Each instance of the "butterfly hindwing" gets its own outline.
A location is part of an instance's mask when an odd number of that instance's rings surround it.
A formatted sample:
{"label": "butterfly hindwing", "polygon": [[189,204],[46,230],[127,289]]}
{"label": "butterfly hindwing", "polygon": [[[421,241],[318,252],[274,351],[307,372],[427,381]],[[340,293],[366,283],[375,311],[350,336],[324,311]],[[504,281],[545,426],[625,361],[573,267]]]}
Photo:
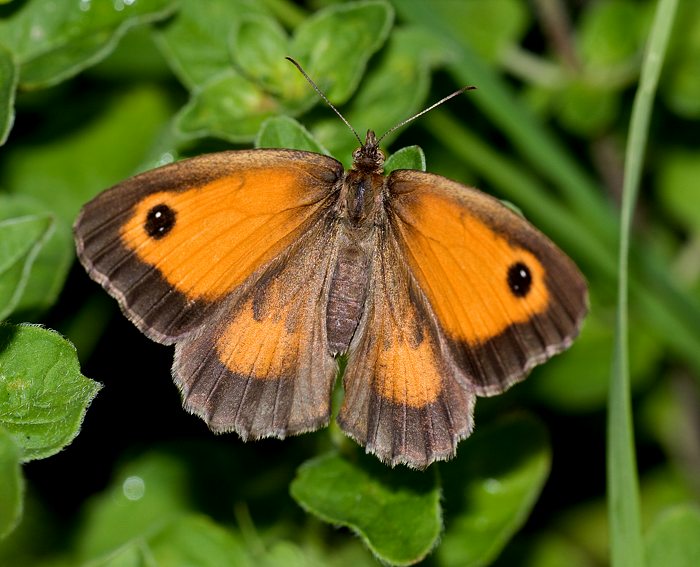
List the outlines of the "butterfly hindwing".
{"label": "butterfly hindwing", "polygon": [[382,460],[391,464],[403,463],[416,468],[423,468],[435,460],[446,459],[453,455],[458,441],[472,430],[472,412],[475,396],[466,382],[458,383],[458,373],[444,354],[446,349],[434,317],[420,290],[416,287],[402,259],[398,243],[389,228],[379,234],[370,277],[370,292],[365,314],[358,331],[358,339],[351,347],[344,378],[345,396],[338,418],[342,429]]}

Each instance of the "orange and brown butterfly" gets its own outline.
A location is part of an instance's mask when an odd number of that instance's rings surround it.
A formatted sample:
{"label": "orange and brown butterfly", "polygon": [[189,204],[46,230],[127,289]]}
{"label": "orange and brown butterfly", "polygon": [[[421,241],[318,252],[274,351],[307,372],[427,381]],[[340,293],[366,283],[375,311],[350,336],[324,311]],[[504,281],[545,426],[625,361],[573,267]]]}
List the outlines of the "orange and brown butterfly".
{"label": "orange and brown butterfly", "polygon": [[439,175],[413,170],[397,170],[383,176],[384,157],[373,132],[369,131],[348,172],[333,157],[281,148],[221,152],[188,159],[135,176],[102,193],[82,209],[74,228],[79,258],[91,276],[116,298],[127,317],[153,341],[176,345],[173,373],[186,409],[202,418],[214,432],[236,432],[244,439],[286,436],[314,430],[329,423],[338,356],[348,354],[343,383],[345,394],[337,419],[343,431],[385,462],[421,468],[454,455],[459,441],[471,434],[475,397],[501,393],[540,363],[570,346],[587,311],[587,287],[576,265],[546,237],[496,199]]}

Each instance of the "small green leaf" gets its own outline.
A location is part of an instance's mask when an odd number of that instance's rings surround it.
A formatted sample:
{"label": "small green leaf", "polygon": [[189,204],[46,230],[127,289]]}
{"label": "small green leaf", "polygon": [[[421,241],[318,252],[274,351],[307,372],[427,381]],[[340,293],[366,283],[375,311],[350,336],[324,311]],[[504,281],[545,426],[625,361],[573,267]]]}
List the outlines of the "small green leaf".
{"label": "small green leaf", "polygon": [[[61,290],[74,256],[74,245],[71,231],[67,223],[53,222],[53,229],[48,232],[40,247],[29,272],[25,287],[14,309],[15,317],[27,319],[32,317],[52,306]],[[0,222],[17,217],[40,216],[54,216],[47,207],[24,195],[0,195]]]}
{"label": "small green leaf", "polygon": [[608,0],[610,1],[592,4],[589,9],[582,11],[582,19],[576,36],[579,46],[578,52],[585,64],[593,66],[608,66],[622,63],[631,58],[640,56],[644,40],[648,31],[648,10],[636,0]]}
{"label": "small green leaf", "polygon": [[306,462],[299,468],[290,488],[292,496],[307,511],[332,524],[347,526],[359,535],[374,554],[382,561],[397,565],[406,565],[414,563],[426,556],[435,545],[442,528],[439,485],[434,471],[420,472],[400,468],[391,470],[370,457],[362,456],[354,463],[336,454],[329,454]]}
{"label": "small green leaf", "polygon": [[32,266],[41,248],[49,235],[53,225],[53,218],[47,214],[26,216],[0,220],[0,320],[7,318],[14,310],[20,301],[30,276]]}
{"label": "small green leaf", "polygon": [[328,151],[298,122],[292,118],[285,116],[278,116],[266,120],[262,125],[256,137],[255,148],[283,148],[314,152],[328,155]]}
{"label": "small green leaf", "polygon": [[279,95],[283,95],[287,76],[296,75],[303,83],[303,78],[285,58],[289,54],[287,33],[274,19],[269,17],[244,17],[233,34],[231,42],[231,56],[244,75],[257,83],[267,91]]}
{"label": "small green leaf", "polygon": [[695,567],[700,564],[700,509],[697,505],[689,504],[683,504],[673,507],[662,514],[652,526],[646,536],[647,567]]}
{"label": "small green leaf", "polygon": [[367,62],[370,56],[379,49],[386,39],[392,26],[394,13],[390,5],[385,2],[367,1],[333,5],[318,12],[303,22],[297,29],[291,44],[291,54],[304,65],[307,73],[315,79],[328,98],[336,104],[342,104],[352,95],[364,73]]}
{"label": "small green leaf", "polygon": [[406,169],[422,171],[426,171],[426,161],[424,153],[419,146],[414,145],[402,148],[390,156],[385,162],[384,171],[386,175],[395,170],[402,169]]}
{"label": "small green leaf", "polygon": [[20,449],[12,437],[4,428],[0,427],[0,540],[10,533],[18,523],[22,513],[23,503],[23,481],[20,464]]}
{"label": "small green leaf", "polygon": [[4,144],[12,127],[14,119],[14,106],[15,94],[18,78],[18,71],[12,55],[10,51],[0,44],[0,146]]}
{"label": "small green leaf", "polygon": [[[208,518],[200,516],[188,516],[172,523],[149,539],[152,556],[159,565],[174,567],[217,567],[227,565],[239,567],[254,567],[266,563],[258,561],[249,553],[243,540],[239,535],[216,524]],[[278,565],[288,565],[288,563],[278,563]]]}
{"label": "small green leaf", "polygon": [[55,0],[51,2],[27,2],[8,18],[0,22],[0,35],[8,48],[14,52],[21,66],[20,81],[24,88],[38,88],[52,85],[76,74],[87,67],[103,59],[112,51],[121,37],[130,27],[163,19],[173,12],[175,5],[174,0],[151,0],[147,2],[130,2],[123,0],[116,0],[112,2],[101,2],[90,0]]}
{"label": "small green leaf", "polygon": [[78,434],[87,407],[100,388],[99,384],[85,377],[80,373],[78,361],[74,347],[55,332],[35,326],[25,325],[13,326],[0,324],[0,425],[12,434],[22,451],[22,460],[27,461],[47,457],[61,450]]}
{"label": "small green leaf", "polygon": [[232,69],[219,75],[195,93],[187,105],[181,110],[176,119],[176,126],[181,134],[186,137],[199,137],[212,136],[234,142],[247,142],[252,141],[263,122],[279,112],[280,106],[277,100],[263,91],[253,82]]}
{"label": "small green leaf", "polygon": [[158,44],[174,72],[188,89],[193,90],[203,87],[223,72],[231,70],[231,61],[229,51],[229,36],[236,27],[236,23],[249,16],[263,16],[267,14],[264,3],[253,0],[208,0],[204,2],[194,0],[186,0],[181,3],[180,9],[175,17],[157,33]]}
{"label": "small green leaf", "polygon": [[188,474],[186,465],[177,458],[160,453],[149,453],[126,464],[117,471],[111,484],[103,493],[97,495],[87,504],[77,545],[79,555],[85,560],[113,553],[117,549],[133,540],[150,536],[184,514],[189,510],[188,495]]}
{"label": "small green leaf", "polygon": [[446,520],[446,530],[436,553],[439,565],[446,567],[456,566],[467,567],[487,565],[497,556],[514,533],[523,525],[541,491],[550,469],[551,455],[546,432],[539,422],[529,416],[514,416],[482,428],[478,428],[471,438],[460,445],[457,458],[442,466]]}

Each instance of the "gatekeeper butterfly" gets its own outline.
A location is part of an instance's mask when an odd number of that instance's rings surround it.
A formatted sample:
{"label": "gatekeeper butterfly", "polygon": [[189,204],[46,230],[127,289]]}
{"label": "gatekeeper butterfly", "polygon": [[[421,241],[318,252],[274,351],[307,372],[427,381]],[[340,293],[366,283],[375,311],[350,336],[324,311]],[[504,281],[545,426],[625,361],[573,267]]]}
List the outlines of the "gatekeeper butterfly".
{"label": "gatekeeper butterfly", "polygon": [[117,299],[126,316],[153,341],[175,345],[173,375],[187,410],[201,417],[214,432],[237,432],[243,439],[286,436],[314,430],[329,423],[339,355],[348,354],[343,381],[345,396],[337,420],[343,431],[385,462],[421,468],[454,455],[458,441],[470,434],[475,397],[497,395],[524,377],[535,366],[570,346],[587,311],[587,285],[574,263],[526,220],[490,196],[439,175],[413,170],[397,170],[383,176],[383,156],[374,133],[369,130],[349,170],[327,155],[284,149],[225,151],[184,160],[135,176],[107,190],[84,206],[74,226],[78,255],[89,274]]}

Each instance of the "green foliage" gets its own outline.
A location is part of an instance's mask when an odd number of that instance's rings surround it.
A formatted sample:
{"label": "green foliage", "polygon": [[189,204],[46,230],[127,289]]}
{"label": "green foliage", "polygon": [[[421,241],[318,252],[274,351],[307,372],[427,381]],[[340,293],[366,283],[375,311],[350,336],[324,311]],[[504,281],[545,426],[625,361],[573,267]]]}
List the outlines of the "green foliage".
{"label": "green foliage", "polygon": [[[583,3],[570,13],[566,2],[368,0],[364,1],[216,0],[13,0],[0,3],[0,320],[0,378],[0,564],[17,566],[102,565],[292,565],[331,566],[393,564],[593,567],[610,562],[610,542],[634,561],[681,567],[698,564],[698,410],[700,395],[700,210],[697,123],[700,113],[700,9],[694,0],[680,0],[667,54],[653,61],[663,66],[652,120],[637,122],[635,156],[625,172],[638,171],[642,214],[631,233],[629,265],[618,268],[619,211],[624,146],[658,2],[626,0]],[[386,468],[342,436],[336,428],[279,442],[242,443],[227,435],[213,439],[198,420],[185,415],[169,379],[169,352],[142,339],[116,312],[115,305],[73,265],[72,223],[82,204],[100,191],[138,171],[207,151],[245,147],[284,147],[329,154],[349,166],[358,141],[285,58],[295,57],[362,137],[369,128],[379,135],[464,84],[478,87],[385,137],[386,171],[405,168],[431,171],[481,188],[511,202],[578,262],[590,282],[592,312],[576,344],[501,398],[478,401],[475,434],[459,445],[456,459],[421,472]],[[633,454],[630,419],[638,423],[640,466],[628,459],[617,476],[617,490],[633,489],[639,473],[640,510],[628,497],[606,517],[604,410],[616,410],[614,460]],[[608,399],[614,342],[615,291],[619,277],[629,282],[629,379]],[[38,325],[54,327],[73,341],[90,375],[107,384],[83,426],[83,435],[71,447],[99,385],[81,375],[74,346],[60,335]],[[626,525],[645,538],[619,539]],[[649,137],[645,154],[637,134]]]}

